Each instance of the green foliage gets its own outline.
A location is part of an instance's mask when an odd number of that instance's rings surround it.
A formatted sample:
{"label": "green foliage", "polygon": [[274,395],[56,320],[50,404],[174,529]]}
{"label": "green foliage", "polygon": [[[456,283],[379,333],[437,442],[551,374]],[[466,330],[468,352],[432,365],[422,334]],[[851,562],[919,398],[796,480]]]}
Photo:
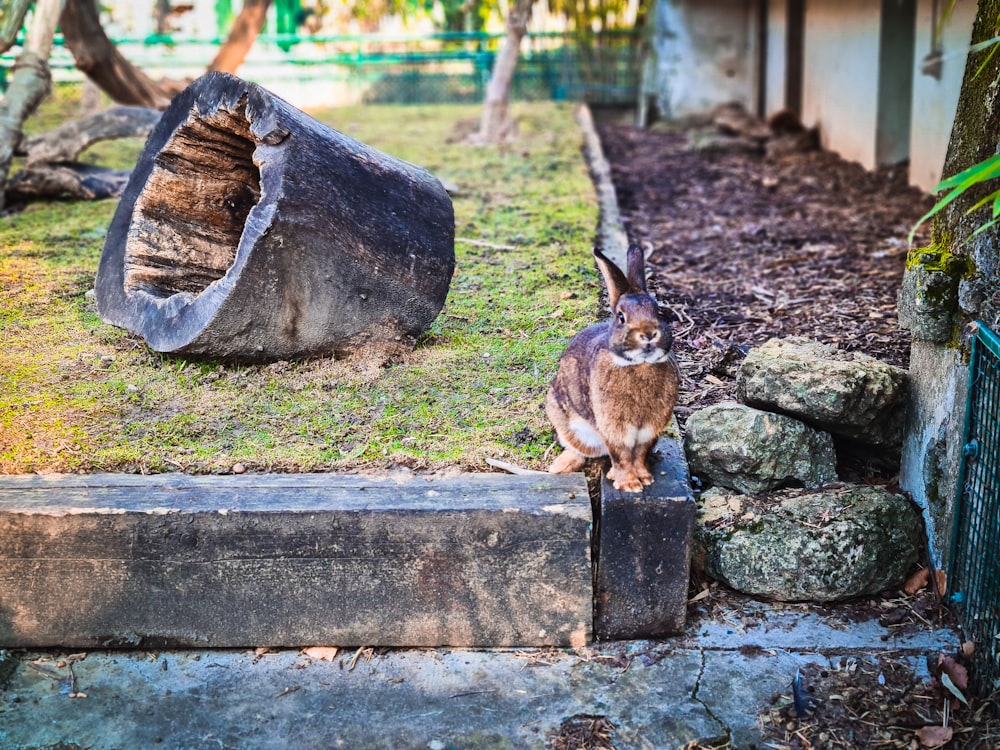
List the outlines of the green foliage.
{"label": "green foliage", "polygon": [[[989,183],[1000,175],[1000,154],[996,154],[953,176],[943,180],[934,188],[933,193],[948,191],[917,223],[910,231],[909,239],[910,245],[918,228],[926,221],[938,214],[958,198],[974,188]],[[966,212],[970,214],[989,204],[992,206],[991,218],[980,224],[972,236],[976,235],[991,228],[1000,221],[1000,189],[996,189],[972,205]]]}
{"label": "green foliage", "polygon": [[[500,18],[504,7],[496,0],[354,0],[351,12],[353,16],[373,27],[383,17],[394,15],[410,18],[422,15],[432,15],[436,5],[440,5],[441,13],[444,19],[443,31],[456,32],[474,32],[484,30],[491,17]],[[568,21],[570,27],[586,38],[595,32],[628,28],[632,26],[629,0],[548,0],[549,10],[554,14],[562,16]],[[642,18],[651,0],[640,0],[638,15]]]}
{"label": "green foliage", "polygon": [[[443,31],[454,32],[479,32],[485,29],[487,21],[492,13],[497,11],[497,0],[438,0],[441,5],[445,21]],[[429,12],[433,8],[434,0],[425,0],[425,7]]]}
{"label": "green foliage", "polygon": [[[552,12],[564,16],[575,30],[585,36],[593,32],[627,28],[631,26],[628,13],[629,5],[628,0],[549,0],[549,7]],[[640,0],[637,14],[640,19],[644,16],[645,10],[651,3],[647,0]]]}
{"label": "green foliage", "polygon": [[[977,194],[985,190],[991,190],[965,210],[965,214],[972,214],[987,206],[991,207],[989,217],[982,220],[967,240],[994,227],[1000,220],[1000,188],[991,189],[996,178],[1000,176],[1000,154],[994,154],[956,174],[942,180],[931,192],[937,194],[947,191],[927,213],[919,219],[909,233],[909,244],[913,244],[915,233],[923,223],[938,215],[957,200],[971,194]],[[975,81],[990,64],[997,52],[1000,35],[995,35],[971,46],[968,51],[969,57],[986,51],[971,78]],[[934,38],[940,37],[941,29],[950,19],[956,0],[948,0],[942,9],[941,15],[934,29]],[[993,31],[1000,22],[998,17]],[[1000,81],[993,81],[994,86]]]}
{"label": "green foliage", "polygon": [[379,468],[396,463],[419,468],[486,469],[486,456],[540,468],[553,437],[540,405],[567,338],[594,320],[598,277],[589,256],[597,220],[596,200],[581,153],[581,140],[569,106],[541,103],[515,107],[521,133],[515,148],[470,147],[451,137],[457,121],[476,123],[478,106],[344,108],[316,114],[341,131],[428,169],[458,188],[455,194],[457,267],[445,309],[406,361],[383,366],[326,358],[249,367],[190,362],[151,352],[139,338],[100,322],[90,290],[115,202],[38,202],[0,221],[0,472],[63,471],[227,471],[238,462],[253,470],[306,471]]}
{"label": "green foliage", "polygon": [[351,6],[351,15],[372,29],[376,27],[379,20],[385,17],[394,16],[400,16],[405,19],[417,16],[429,10],[423,0],[355,0]]}

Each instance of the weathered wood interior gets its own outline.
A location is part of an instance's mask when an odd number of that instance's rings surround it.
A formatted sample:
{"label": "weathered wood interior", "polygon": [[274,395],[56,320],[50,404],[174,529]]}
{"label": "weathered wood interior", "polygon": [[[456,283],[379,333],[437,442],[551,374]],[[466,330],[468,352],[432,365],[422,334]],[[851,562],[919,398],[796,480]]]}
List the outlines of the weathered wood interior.
{"label": "weathered wood interior", "polygon": [[125,251],[125,290],[130,293],[140,289],[159,298],[182,292],[198,295],[211,283],[223,277],[234,261],[247,216],[260,197],[260,173],[253,160],[255,144],[246,114],[246,98],[232,111],[222,108],[210,115],[203,115],[195,109],[157,155],[152,173],[136,202]]}

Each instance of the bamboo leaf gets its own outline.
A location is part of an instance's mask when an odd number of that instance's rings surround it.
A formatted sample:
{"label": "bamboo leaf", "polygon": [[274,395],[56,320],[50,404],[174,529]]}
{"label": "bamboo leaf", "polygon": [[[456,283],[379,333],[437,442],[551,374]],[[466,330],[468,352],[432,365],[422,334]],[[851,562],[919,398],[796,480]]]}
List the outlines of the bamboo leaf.
{"label": "bamboo leaf", "polygon": [[967,187],[1000,175],[1000,154],[994,154],[986,159],[948,178],[942,180],[932,191],[936,193],[949,188],[963,186]]}
{"label": "bamboo leaf", "polygon": [[968,50],[970,54],[978,52],[993,46],[1000,42],[1000,34],[991,38],[970,46]]}
{"label": "bamboo leaf", "polygon": [[978,201],[965,212],[970,214],[988,203],[994,203],[994,216],[998,200],[998,196],[1000,196],[1000,190],[996,190]]}
{"label": "bamboo leaf", "polygon": [[966,188],[962,186],[958,186],[940,200],[923,216],[919,219],[911,230],[908,236],[908,242],[912,246],[915,233],[922,224],[933,217],[952,202],[960,195],[964,192]]}
{"label": "bamboo leaf", "polygon": [[[997,51],[996,43],[1000,38],[996,38],[980,44],[989,44],[994,45],[990,49],[989,53],[977,69],[973,77],[973,79],[977,78],[990,62]],[[981,45],[976,45],[976,47],[981,47]]]}
{"label": "bamboo leaf", "polygon": [[[912,246],[916,231],[927,221],[936,215],[966,191],[974,186],[991,180],[1000,176],[1000,154],[994,154],[986,159],[952,176],[941,181],[932,192],[939,193],[945,190],[950,190],[932,208],[915,223],[908,236],[908,242]],[[1000,189],[975,204],[968,212],[971,212],[988,202],[994,201],[994,212],[998,210],[998,201],[1000,201]]]}

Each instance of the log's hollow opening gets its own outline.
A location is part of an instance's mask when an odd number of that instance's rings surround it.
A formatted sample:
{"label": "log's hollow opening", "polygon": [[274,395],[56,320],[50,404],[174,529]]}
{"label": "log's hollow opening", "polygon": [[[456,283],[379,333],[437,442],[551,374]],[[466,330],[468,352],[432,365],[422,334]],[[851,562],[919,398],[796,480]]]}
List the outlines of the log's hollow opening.
{"label": "log's hollow opening", "polygon": [[246,115],[246,102],[244,98],[232,112],[221,108],[207,116],[194,110],[155,157],[153,169],[135,204],[125,251],[124,287],[128,293],[140,290],[158,297],[166,297],[183,292],[198,295],[213,282],[223,277],[233,263],[248,214],[260,197],[260,173],[253,161],[254,141]]}

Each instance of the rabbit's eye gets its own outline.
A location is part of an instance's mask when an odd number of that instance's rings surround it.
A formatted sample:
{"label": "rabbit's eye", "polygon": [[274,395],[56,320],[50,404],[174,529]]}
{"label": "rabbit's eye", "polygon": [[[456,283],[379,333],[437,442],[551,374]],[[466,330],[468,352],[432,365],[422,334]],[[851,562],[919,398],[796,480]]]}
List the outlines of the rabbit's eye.
{"label": "rabbit's eye", "polygon": [[619,311],[617,314],[617,318],[619,322],[619,323],[623,324],[627,321],[623,312]]}

